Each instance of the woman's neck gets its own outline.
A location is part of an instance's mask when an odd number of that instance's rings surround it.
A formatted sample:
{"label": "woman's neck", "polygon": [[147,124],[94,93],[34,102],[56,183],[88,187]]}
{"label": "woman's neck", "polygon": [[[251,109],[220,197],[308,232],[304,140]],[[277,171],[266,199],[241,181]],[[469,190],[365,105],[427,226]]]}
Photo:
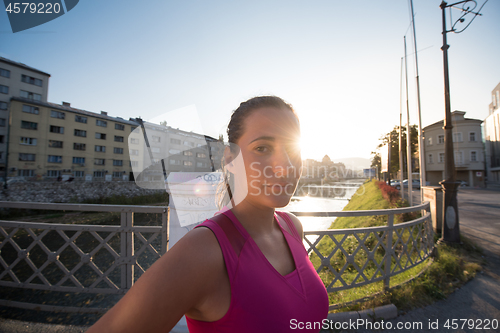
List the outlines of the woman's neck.
{"label": "woman's neck", "polygon": [[238,220],[252,237],[255,238],[265,234],[269,234],[274,231],[275,231],[278,226],[274,222],[274,215],[275,209],[267,207],[258,207],[244,200],[231,210]]}

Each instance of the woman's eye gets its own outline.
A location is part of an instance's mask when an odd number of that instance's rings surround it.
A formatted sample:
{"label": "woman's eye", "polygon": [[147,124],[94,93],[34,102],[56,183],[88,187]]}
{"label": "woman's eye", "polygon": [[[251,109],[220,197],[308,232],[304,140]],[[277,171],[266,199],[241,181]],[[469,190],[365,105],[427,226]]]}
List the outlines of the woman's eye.
{"label": "woman's eye", "polygon": [[265,152],[269,151],[269,148],[265,146],[259,146],[255,148],[256,151],[261,152]]}

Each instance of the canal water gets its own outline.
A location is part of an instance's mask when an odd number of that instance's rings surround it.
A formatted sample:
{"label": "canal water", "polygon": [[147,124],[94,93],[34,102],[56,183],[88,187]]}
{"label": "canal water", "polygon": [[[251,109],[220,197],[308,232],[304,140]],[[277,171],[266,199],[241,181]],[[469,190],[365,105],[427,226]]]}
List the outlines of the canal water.
{"label": "canal water", "polygon": [[[339,192],[337,187],[336,193],[327,197],[309,196],[296,196],[292,197],[290,204],[285,207],[277,210],[292,212],[325,212],[342,211],[356,191],[360,185],[358,184],[354,186],[343,187],[343,190]],[[328,230],[336,218],[334,217],[300,217],[304,231],[323,230]]]}

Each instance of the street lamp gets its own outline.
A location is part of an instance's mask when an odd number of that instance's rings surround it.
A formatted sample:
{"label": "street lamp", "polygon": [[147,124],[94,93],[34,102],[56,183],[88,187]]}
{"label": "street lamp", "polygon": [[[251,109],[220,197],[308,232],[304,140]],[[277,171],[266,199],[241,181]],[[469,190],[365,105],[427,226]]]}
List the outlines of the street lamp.
{"label": "street lamp", "polygon": [[[444,0],[439,6],[442,10],[443,44],[442,48],[443,52],[444,70],[445,100],[445,117],[444,121],[445,141],[445,179],[440,182],[443,189],[443,209],[442,232],[441,242],[450,243],[460,243],[460,237],[457,198],[457,189],[460,182],[456,182],[456,174],[454,158],[451,111],[450,100],[449,78],[448,65],[448,56],[447,51],[449,47],[447,43],[446,34],[450,32],[460,33],[466,29],[475,17],[482,14],[472,11],[477,5],[476,1],[472,0],[465,0],[448,5]],[[457,8],[463,12],[461,16],[451,25],[451,30],[447,30],[445,10],[450,7]],[[464,16],[470,13],[475,15],[463,29],[459,30],[455,29],[456,23],[464,23]],[[456,6],[462,4],[461,8]],[[473,5],[472,10],[470,5]]]}

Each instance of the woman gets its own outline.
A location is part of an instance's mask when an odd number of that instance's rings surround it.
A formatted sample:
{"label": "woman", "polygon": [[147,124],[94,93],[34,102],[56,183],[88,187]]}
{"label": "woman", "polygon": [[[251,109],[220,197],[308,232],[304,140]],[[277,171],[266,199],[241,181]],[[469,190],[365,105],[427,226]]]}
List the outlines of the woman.
{"label": "woman", "polygon": [[88,332],[168,332],[184,314],[191,333],[204,332],[289,332],[313,322],[318,333],[320,322],[327,316],[328,300],[326,290],[309,260],[302,243],[303,234],[300,222],[293,214],[275,213],[275,209],[288,204],[300,177],[302,164],[298,141],[300,134],[299,121],[292,107],[278,97],[263,96],[253,98],[241,104],[233,114],[227,130],[229,142],[238,146],[240,150],[227,149],[225,153],[226,168],[230,175],[226,181],[235,184],[228,188],[229,206],[185,235],[140,278],[129,292],[91,328]]}

